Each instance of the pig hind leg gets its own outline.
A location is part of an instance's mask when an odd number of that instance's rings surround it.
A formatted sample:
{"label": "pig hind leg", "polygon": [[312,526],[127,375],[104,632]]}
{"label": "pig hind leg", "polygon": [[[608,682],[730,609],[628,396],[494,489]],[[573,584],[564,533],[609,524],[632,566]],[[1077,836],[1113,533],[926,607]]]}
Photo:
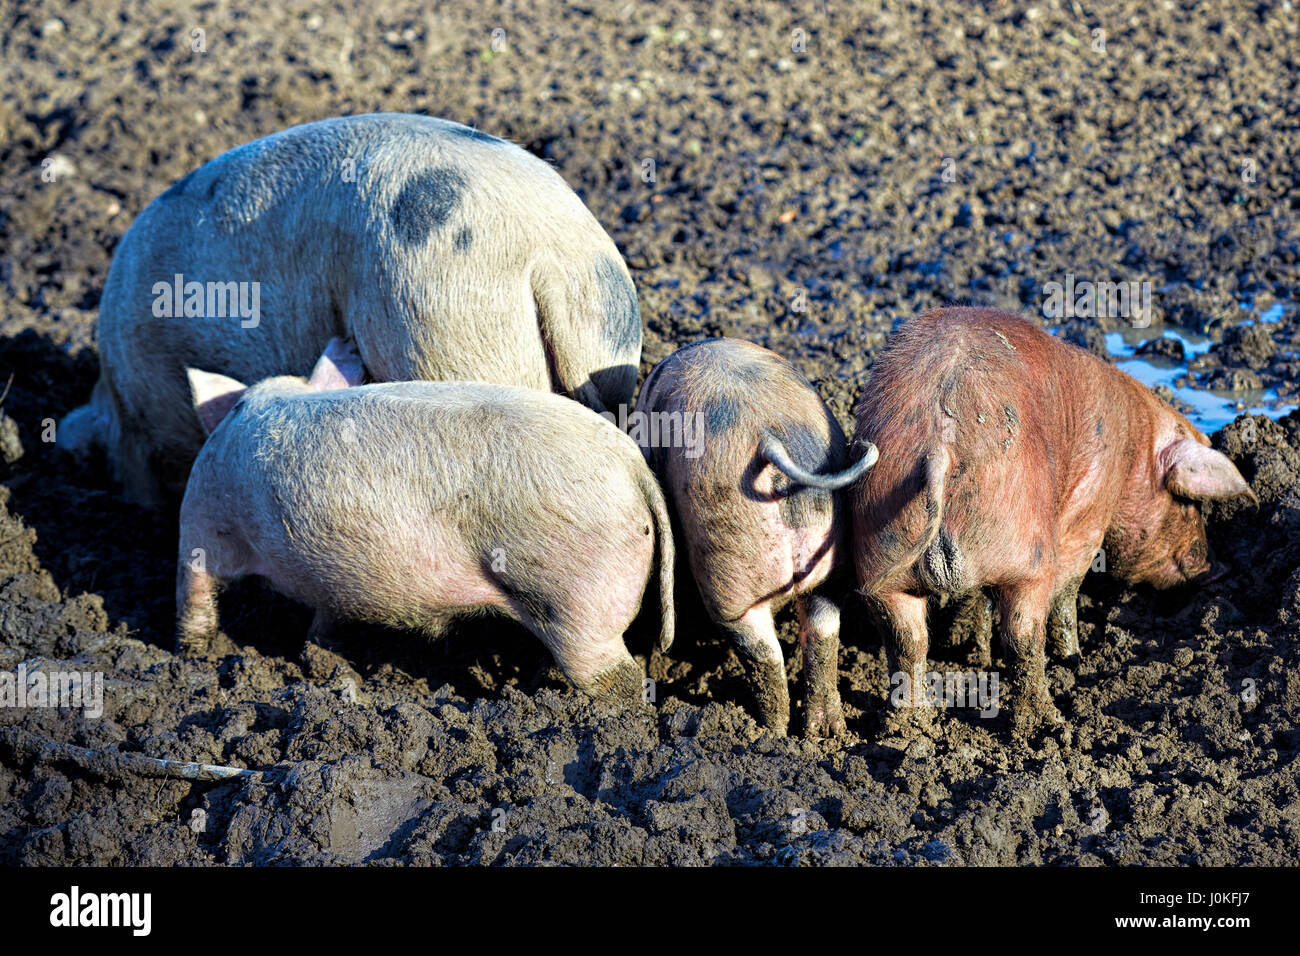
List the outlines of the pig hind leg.
{"label": "pig hind leg", "polygon": [[1046,622],[1051,603],[1051,583],[1049,579],[1008,586],[999,589],[1000,630],[1004,653],[1011,673],[1012,709],[1012,725],[1014,733],[1023,737],[1043,724],[1059,724],[1064,721],[1047,692],[1045,668]]}
{"label": "pig hind leg", "polygon": [[531,590],[514,589],[508,604],[515,617],[541,639],[550,651],[557,665],[572,685],[598,701],[634,705],[644,700],[642,672],[627,650],[622,635],[635,616],[636,608],[631,608],[616,621],[598,620],[590,604],[581,595],[568,594],[558,587],[553,595],[542,596]]}
{"label": "pig hind leg", "polygon": [[900,592],[890,592],[879,596],[868,596],[868,602],[883,631],[890,679],[889,707],[886,712],[886,726],[889,731],[907,736],[927,730],[933,723],[933,708],[925,693],[925,671],[929,643],[926,616],[926,597]]}
{"label": "pig hind leg", "polygon": [[220,532],[210,534],[204,521],[191,522],[181,513],[182,543],[179,554],[177,582],[177,629],[176,652],[183,655],[201,655],[207,653],[218,632],[219,620],[217,601],[221,586],[256,572],[257,565],[254,555],[242,539]]}
{"label": "pig hind leg", "polygon": [[838,657],[840,609],[833,601],[821,595],[813,593],[799,596],[797,602],[800,625],[800,640],[804,657],[804,732],[806,737],[834,737],[846,731],[838,687]]}
{"label": "pig hind leg", "polygon": [[753,606],[738,618],[730,620],[721,619],[717,622],[732,640],[744,664],[748,681],[754,695],[760,723],[777,734],[786,734],[789,721],[789,694],[782,649],[777,638],[772,612],[767,604]]}
{"label": "pig hind leg", "polygon": [[334,614],[325,608],[316,608],[305,640],[323,648],[332,648],[337,646],[338,621]]}
{"label": "pig hind leg", "polygon": [[966,665],[981,670],[989,670],[992,662],[992,639],[995,628],[994,606],[988,595],[982,590],[977,590],[960,598],[960,603],[952,621],[952,646],[963,651]]}

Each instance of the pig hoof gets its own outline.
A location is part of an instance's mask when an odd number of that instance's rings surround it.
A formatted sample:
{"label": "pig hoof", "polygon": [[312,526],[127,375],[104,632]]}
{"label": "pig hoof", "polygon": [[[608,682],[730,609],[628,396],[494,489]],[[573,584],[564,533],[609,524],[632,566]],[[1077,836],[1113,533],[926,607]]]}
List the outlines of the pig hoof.
{"label": "pig hoof", "polygon": [[885,728],[888,735],[908,738],[929,735],[935,728],[936,715],[933,707],[922,706],[891,708],[887,710],[885,716]]}
{"label": "pig hoof", "polygon": [[1067,638],[1049,640],[1047,650],[1049,657],[1072,665],[1078,662],[1080,652],[1077,641],[1072,642]]}
{"label": "pig hoof", "polygon": [[1014,736],[1020,738],[1028,737],[1040,731],[1051,731],[1064,726],[1065,721],[1058,708],[1050,702],[1042,702],[1034,706],[1014,707],[1011,716],[1011,728]]}
{"label": "pig hoof", "polygon": [[212,639],[206,636],[179,635],[176,641],[174,653],[178,656],[188,658],[206,657],[211,647]]}
{"label": "pig hoof", "polygon": [[847,726],[844,718],[839,708],[809,707],[805,714],[804,729],[804,737],[809,738],[833,738],[847,734]]}

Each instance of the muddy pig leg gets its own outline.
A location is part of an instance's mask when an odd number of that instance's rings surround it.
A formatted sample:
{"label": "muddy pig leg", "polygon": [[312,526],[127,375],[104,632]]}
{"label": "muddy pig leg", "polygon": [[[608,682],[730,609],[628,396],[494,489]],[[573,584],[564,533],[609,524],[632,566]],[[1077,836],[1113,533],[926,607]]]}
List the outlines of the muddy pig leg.
{"label": "muddy pig leg", "polygon": [[933,724],[933,705],[925,696],[925,672],[928,648],[928,635],[926,619],[926,598],[899,592],[892,592],[876,597],[868,597],[868,602],[884,633],[891,690],[888,694],[885,723],[888,732],[910,736],[928,729]]}
{"label": "muddy pig leg", "polygon": [[596,701],[626,707],[641,706],[645,700],[643,673],[626,648],[621,634],[612,634],[593,642],[589,635],[573,632],[557,631],[545,639],[557,664],[571,683]]}
{"label": "muddy pig leg", "polygon": [[787,731],[789,722],[789,694],[782,650],[776,635],[772,612],[765,604],[751,608],[736,620],[718,622],[732,639],[745,667],[748,680],[754,695],[760,724],[775,733],[784,735]]}
{"label": "muddy pig leg", "polygon": [[1051,601],[1050,579],[1001,588],[999,592],[1000,628],[1003,649],[1011,674],[1011,718],[1013,734],[1024,737],[1043,724],[1060,725],[1063,719],[1047,692],[1045,668],[1046,620]]}
{"label": "muddy pig leg", "polygon": [[809,737],[833,737],[847,732],[838,687],[838,658],[840,611],[836,603],[821,595],[811,593],[798,596],[797,604],[800,624],[800,640],[804,657],[804,736]]}
{"label": "muddy pig leg", "polygon": [[992,601],[981,589],[964,598],[952,622],[954,645],[964,649],[966,664],[978,670],[988,670],[992,660],[991,646],[994,627],[994,614]]}
{"label": "muddy pig leg", "polygon": [[1054,597],[1047,619],[1047,650],[1054,657],[1066,660],[1077,659],[1080,652],[1078,643],[1077,622],[1077,598],[1082,578],[1076,578],[1065,585],[1064,589]]}
{"label": "muddy pig leg", "polygon": [[217,580],[193,558],[184,556],[179,563],[177,586],[177,620],[175,653],[184,656],[201,656],[207,653],[218,631]]}

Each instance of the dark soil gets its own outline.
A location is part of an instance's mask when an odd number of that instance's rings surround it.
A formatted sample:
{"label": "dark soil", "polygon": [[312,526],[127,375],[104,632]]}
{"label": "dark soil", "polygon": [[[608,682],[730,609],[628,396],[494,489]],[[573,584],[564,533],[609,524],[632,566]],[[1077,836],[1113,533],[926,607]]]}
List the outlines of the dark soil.
{"label": "dark soil", "polygon": [[[175,179],[229,147],[292,124],[341,113],[395,110],[445,115],[519,142],[556,165],[626,252],[648,327],[643,372],[677,346],[710,334],[745,336],[790,357],[820,388],[843,423],[893,322],[940,303],[996,305],[1041,315],[1042,286],[1071,274],[1103,281],[1151,281],[1162,320],[1209,330],[1217,342],[1202,368],[1294,393],[1300,380],[1300,89],[1300,19],[1281,4],[1189,3],[887,4],[670,1],[652,4],[332,5],[291,13],[277,4],[93,2],[9,4],[0,19],[0,377],[13,376],[0,419],[0,672],[41,666],[104,673],[106,712],[97,720],[69,710],[0,708],[0,863],[767,863],[788,864],[1099,863],[1296,864],[1300,852],[1300,418],[1243,417],[1213,438],[1251,480],[1261,507],[1232,504],[1212,511],[1210,541],[1229,572],[1216,582],[1161,595],[1092,574],[1080,599],[1081,662],[1048,667],[1065,730],[1016,744],[1000,721],[950,710],[929,737],[891,738],[882,731],[885,655],[856,604],[846,610],[840,670],[850,737],[829,743],[760,734],[747,711],[739,661],[710,628],[684,575],[672,657],[648,656],[653,626],[628,635],[656,682],[656,702],[643,713],[605,713],[563,683],[540,644],[507,622],[472,622],[436,646],[408,635],[353,629],[332,649],[303,644],[309,613],[253,584],[230,590],[222,603],[227,641],[215,663],[172,656],[175,520],[126,506],[102,472],[73,469],[45,439],[47,423],[86,399],[96,373],[93,321],[113,249],[136,214]],[[277,770],[265,780],[212,782],[151,778],[34,757],[33,738],[179,760]],[[962,669],[970,650],[937,610],[934,668]],[[1104,321],[1073,322],[1068,336],[1097,348]],[[1254,315],[1285,302],[1279,322],[1252,326]]]}

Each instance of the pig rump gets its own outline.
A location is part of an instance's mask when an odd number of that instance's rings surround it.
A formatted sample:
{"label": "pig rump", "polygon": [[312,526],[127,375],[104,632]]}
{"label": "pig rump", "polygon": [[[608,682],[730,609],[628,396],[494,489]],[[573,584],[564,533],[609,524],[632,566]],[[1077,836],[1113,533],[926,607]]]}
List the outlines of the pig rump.
{"label": "pig rump", "polygon": [[731,638],[745,667],[760,723],[783,734],[790,720],[790,700],[782,648],[776,634],[773,612],[792,600],[797,605],[804,662],[804,732],[811,736],[833,736],[846,730],[836,677],[840,613],[838,603],[818,591],[830,580],[844,550],[845,508],[838,490],[859,479],[877,461],[874,446],[847,469],[844,433],[813,387],[791,365],[773,352],[740,339],[711,339],[682,348],[657,365],[642,388],[636,412],[693,424],[690,433],[701,441],[656,442],[643,448],[671,498],[699,592],[712,621]]}

